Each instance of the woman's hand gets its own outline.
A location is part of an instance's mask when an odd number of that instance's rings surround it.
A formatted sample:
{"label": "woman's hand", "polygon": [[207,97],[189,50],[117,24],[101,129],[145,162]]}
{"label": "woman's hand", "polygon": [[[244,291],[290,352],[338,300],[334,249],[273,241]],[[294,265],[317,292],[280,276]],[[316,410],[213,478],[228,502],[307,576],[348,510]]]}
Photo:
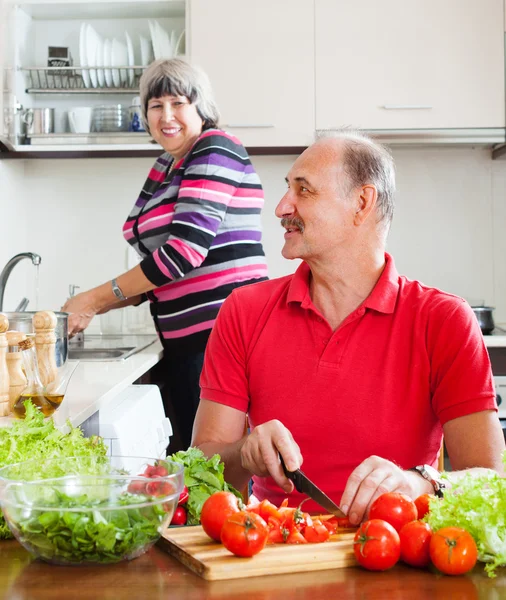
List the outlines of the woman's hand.
{"label": "woman's hand", "polygon": [[61,311],[69,313],[68,328],[69,338],[87,328],[92,319],[100,309],[96,306],[93,291],[80,293],[66,301]]}
{"label": "woman's hand", "polygon": [[271,476],[286,493],[291,493],[294,487],[292,482],[285,476],[278,455],[281,454],[288,470],[293,471],[300,467],[303,461],[300,449],[289,430],[279,420],[272,420],[254,428],[250,435],[248,435],[241,449],[241,463],[243,468],[257,476]]}
{"label": "woman's hand", "polygon": [[392,462],[377,456],[371,456],[362,462],[351,474],[347,482],[346,487],[341,499],[341,507],[347,515],[352,524],[357,525],[367,517],[371,506],[375,499],[383,493],[392,492],[398,492],[403,493],[415,499],[420,495],[433,492],[433,486],[416,472],[403,470]]}

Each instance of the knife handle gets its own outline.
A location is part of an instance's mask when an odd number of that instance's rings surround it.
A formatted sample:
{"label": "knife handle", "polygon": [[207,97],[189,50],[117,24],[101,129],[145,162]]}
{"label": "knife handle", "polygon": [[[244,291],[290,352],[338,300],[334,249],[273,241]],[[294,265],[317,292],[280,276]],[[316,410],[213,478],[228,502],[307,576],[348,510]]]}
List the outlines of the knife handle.
{"label": "knife handle", "polygon": [[297,470],[293,472],[288,470],[280,453],[278,453],[281,465],[283,469],[285,476],[293,482],[296,490],[300,493],[302,493],[302,487],[300,479],[300,472],[301,471]]}

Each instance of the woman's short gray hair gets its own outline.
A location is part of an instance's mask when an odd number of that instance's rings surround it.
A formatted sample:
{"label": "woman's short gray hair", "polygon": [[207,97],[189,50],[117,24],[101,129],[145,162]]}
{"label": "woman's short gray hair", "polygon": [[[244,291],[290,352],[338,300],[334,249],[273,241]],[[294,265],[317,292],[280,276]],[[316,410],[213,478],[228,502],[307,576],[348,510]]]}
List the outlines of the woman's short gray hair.
{"label": "woman's short gray hair", "polygon": [[175,59],[160,59],[153,62],[144,72],[140,80],[140,92],[142,113],[145,129],[149,132],[147,117],[148,101],[153,98],[159,98],[166,95],[179,96],[185,96],[191,103],[195,105],[198,113],[204,122],[203,129],[217,128],[220,116],[214,98],[210,82],[206,74],[201,70],[180,59]]}
{"label": "woman's short gray hair", "polygon": [[394,160],[388,149],[360,131],[344,129],[336,132],[322,132],[318,138],[332,137],[343,142],[343,158],[342,163],[344,172],[347,176],[347,189],[343,190],[346,196],[353,189],[366,184],[373,184],[377,191],[377,209],[380,223],[382,221],[387,233],[394,215],[394,198],[396,189]]}

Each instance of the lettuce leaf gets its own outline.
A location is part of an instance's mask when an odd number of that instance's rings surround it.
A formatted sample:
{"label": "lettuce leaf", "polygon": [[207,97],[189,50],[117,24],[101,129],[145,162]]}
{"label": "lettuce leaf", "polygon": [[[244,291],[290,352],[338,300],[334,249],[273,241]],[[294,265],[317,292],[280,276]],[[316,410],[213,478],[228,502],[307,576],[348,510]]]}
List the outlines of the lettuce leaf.
{"label": "lettuce leaf", "polygon": [[218,491],[229,491],[238,497],[242,499],[242,495],[234,488],[225,482],[224,475],[224,465],[218,453],[208,459],[200,449],[191,447],[187,450],[178,452],[168,457],[175,462],[183,464],[185,476],[185,484],[188,489],[189,497],[186,505],[187,511],[187,524],[192,525],[199,524],[202,507],[205,501],[209,496]]}
{"label": "lettuce leaf", "polygon": [[[435,498],[430,501],[430,511],[425,518],[434,532],[445,526],[462,527],[470,533],[477,544],[479,560],[486,563],[485,569],[490,577],[494,577],[497,568],[506,565],[506,479],[496,474],[492,474],[477,477],[470,474],[465,476],[458,483],[452,483],[452,489],[440,499]],[[503,453],[503,461],[506,461],[506,453]]]}
{"label": "lettuce leaf", "polygon": [[[68,422],[70,432],[64,433],[56,428],[52,418],[47,419],[30,401],[25,401],[26,415],[24,420],[15,420],[10,427],[0,428],[0,467],[29,460],[40,459],[42,464],[45,459],[75,456],[106,456],[107,450],[102,439],[96,436],[87,439],[80,428],[75,428]],[[0,516],[0,539],[7,539],[13,537],[2,516]],[[38,469],[35,463],[32,474],[24,471],[27,480],[37,478]],[[43,474],[46,478],[51,476],[46,467]],[[62,475],[55,472],[54,476]]]}

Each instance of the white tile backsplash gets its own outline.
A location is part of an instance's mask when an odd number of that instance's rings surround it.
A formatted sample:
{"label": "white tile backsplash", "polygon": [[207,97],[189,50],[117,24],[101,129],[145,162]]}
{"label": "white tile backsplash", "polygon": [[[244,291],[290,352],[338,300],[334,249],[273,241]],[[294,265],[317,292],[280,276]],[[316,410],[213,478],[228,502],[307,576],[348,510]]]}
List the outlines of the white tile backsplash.
{"label": "white tile backsplash", "polygon": [[[506,270],[503,259],[506,255],[506,161],[491,161],[490,150],[457,147],[453,148],[394,148],[398,186],[396,211],[388,244],[400,272],[410,277],[471,299],[481,299],[496,307],[495,322],[506,322]],[[39,308],[59,309],[67,297],[69,283],[77,284],[84,290],[103,282],[126,270],[128,262],[127,245],[120,233],[123,223],[142,186],[153,160],[148,158],[124,158],[120,159],[13,160],[0,161],[0,202],[2,229],[0,240],[0,268],[16,252],[31,251],[41,254]],[[273,212],[286,187],[284,178],[294,159],[293,156],[251,157],[265,187],[266,205],[263,216],[264,242],[271,278],[293,272],[298,262],[285,261],[280,255],[284,234]],[[23,295],[33,296],[33,268],[27,260],[15,268],[6,295],[5,310],[11,309]]]}

